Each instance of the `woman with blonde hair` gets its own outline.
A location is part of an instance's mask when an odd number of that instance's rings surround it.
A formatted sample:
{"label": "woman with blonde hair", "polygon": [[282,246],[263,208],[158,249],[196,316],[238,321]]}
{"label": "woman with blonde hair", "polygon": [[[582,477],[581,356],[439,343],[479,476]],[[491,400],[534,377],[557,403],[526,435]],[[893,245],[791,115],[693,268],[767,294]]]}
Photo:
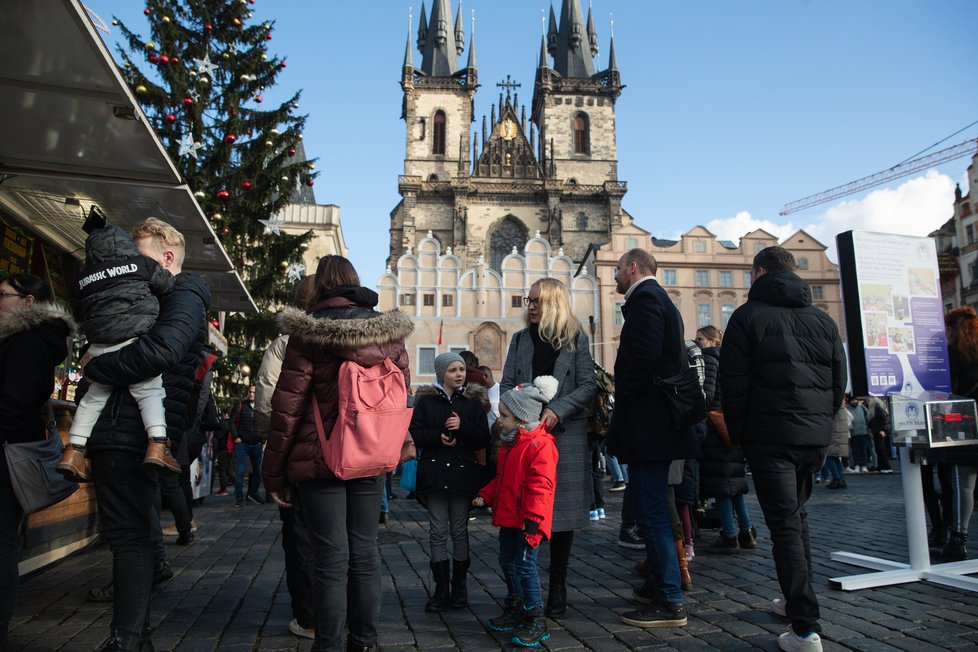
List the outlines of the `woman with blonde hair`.
{"label": "woman with blonde hair", "polygon": [[555,439],[558,452],[555,499],[550,544],[551,563],[546,615],[554,618],[566,612],[566,576],[574,530],[588,525],[591,500],[591,467],[587,435],[589,406],[597,394],[597,383],[588,339],[574,315],[568,290],[560,280],[545,278],[533,283],[526,298],[525,328],[514,335],[506,358],[500,389],[501,395],[521,384],[530,384],[537,376],[548,375],[558,378],[559,391],[542,411],[541,420]]}

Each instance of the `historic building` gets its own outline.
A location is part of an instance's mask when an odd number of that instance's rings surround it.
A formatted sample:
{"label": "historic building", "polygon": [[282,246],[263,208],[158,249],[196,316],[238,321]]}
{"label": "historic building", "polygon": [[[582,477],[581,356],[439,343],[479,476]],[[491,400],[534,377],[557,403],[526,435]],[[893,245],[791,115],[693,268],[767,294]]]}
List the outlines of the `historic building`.
{"label": "historic building", "polygon": [[[738,244],[719,239],[703,226],[696,226],[676,240],[657,239],[633,224],[627,224],[614,232],[610,243],[596,252],[594,259],[594,275],[598,280],[600,313],[596,316],[595,359],[609,368],[613,364],[623,320],[621,310],[625,298],[616,292],[613,271],[620,256],[629,249],[640,247],[650,251],[658,262],[657,280],[665,288],[682,315],[687,338],[693,338],[698,327],[711,324],[723,329],[735,309],[746,302],[750,286],[753,257],[763,248],[779,244],[777,237],[760,229],[744,235]],[[792,252],[798,264],[798,274],[811,285],[814,305],[825,310],[834,320],[845,338],[838,267],[826,257],[827,247],[800,229],[780,244]]]}
{"label": "historic building", "polygon": [[[580,0],[562,0],[559,19],[551,8],[548,34],[542,38],[529,109],[519,103],[518,84],[507,77],[486,116],[476,119],[477,91],[480,86],[474,39],[470,34],[467,53],[460,7],[453,20],[449,0],[434,0],[429,16],[423,6],[416,38],[421,67],[414,67],[413,40],[409,32],[401,78],[405,132],[404,173],[398,178],[399,202],[390,215],[389,273],[380,278],[381,306],[407,308],[419,319],[409,345],[428,347],[442,332],[440,351],[458,347],[480,350],[489,366],[499,372],[510,336],[522,326],[522,299],[531,283],[541,276],[565,276],[567,282],[590,246],[610,242],[612,231],[629,220],[620,203],[628,187],[618,177],[614,108],[622,87],[611,40],[605,70],[597,71],[598,38],[590,13],[585,20]],[[421,382],[430,382],[429,351],[415,351],[415,377]],[[596,313],[593,300],[576,295],[585,322]],[[498,332],[495,340],[484,336],[483,319],[492,323]],[[597,289],[589,280],[573,285],[577,294]]]}

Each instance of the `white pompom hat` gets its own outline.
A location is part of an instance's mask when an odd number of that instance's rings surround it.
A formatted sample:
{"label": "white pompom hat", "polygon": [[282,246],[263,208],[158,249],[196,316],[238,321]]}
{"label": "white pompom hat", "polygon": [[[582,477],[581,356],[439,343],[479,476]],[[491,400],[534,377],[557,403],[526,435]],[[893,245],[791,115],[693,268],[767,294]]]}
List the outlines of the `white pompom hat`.
{"label": "white pompom hat", "polygon": [[519,385],[504,394],[500,399],[518,420],[527,423],[539,422],[541,413],[546,404],[557,394],[559,383],[553,376],[540,376],[533,380],[533,385]]}

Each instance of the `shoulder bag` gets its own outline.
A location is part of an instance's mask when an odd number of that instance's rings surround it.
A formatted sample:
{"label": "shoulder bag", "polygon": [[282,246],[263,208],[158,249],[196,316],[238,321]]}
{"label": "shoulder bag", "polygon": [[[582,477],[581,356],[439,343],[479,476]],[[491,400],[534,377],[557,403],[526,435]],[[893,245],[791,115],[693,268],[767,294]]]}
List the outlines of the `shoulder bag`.
{"label": "shoulder bag", "polygon": [[12,487],[17,500],[27,514],[35,513],[64,500],[78,489],[78,484],[68,480],[56,471],[63,452],[63,445],[59,436],[49,436],[47,439],[16,443],[5,442],[4,449]]}
{"label": "shoulder bag", "polygon": [[675,376],[667,378],[656,377],[652,382],[665,396],[674,430],[682,430],[706,418],[707,414],[704,394],[695,368],[687,366],[682,372]]}

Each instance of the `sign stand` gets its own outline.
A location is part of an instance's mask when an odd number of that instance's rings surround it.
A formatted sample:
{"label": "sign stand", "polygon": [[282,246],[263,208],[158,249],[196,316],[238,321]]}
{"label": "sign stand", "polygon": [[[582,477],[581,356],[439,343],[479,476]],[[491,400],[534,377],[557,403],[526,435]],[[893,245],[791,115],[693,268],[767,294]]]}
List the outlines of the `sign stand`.
{"label": "sign stand", "polygon": [[967,574],[978,573],[978,559],[931,565],[926,528],[920,465],[911,455],[909,447],[900,447],[901,474],[910,558],[909,564],[847,552],[833,552],[830,556],[832,560],[876,570],[876,572],[829,579],[829,585],[833,588],[849,591],[925,580],[939,584],[978,592],[978,578],[966,577]]}

